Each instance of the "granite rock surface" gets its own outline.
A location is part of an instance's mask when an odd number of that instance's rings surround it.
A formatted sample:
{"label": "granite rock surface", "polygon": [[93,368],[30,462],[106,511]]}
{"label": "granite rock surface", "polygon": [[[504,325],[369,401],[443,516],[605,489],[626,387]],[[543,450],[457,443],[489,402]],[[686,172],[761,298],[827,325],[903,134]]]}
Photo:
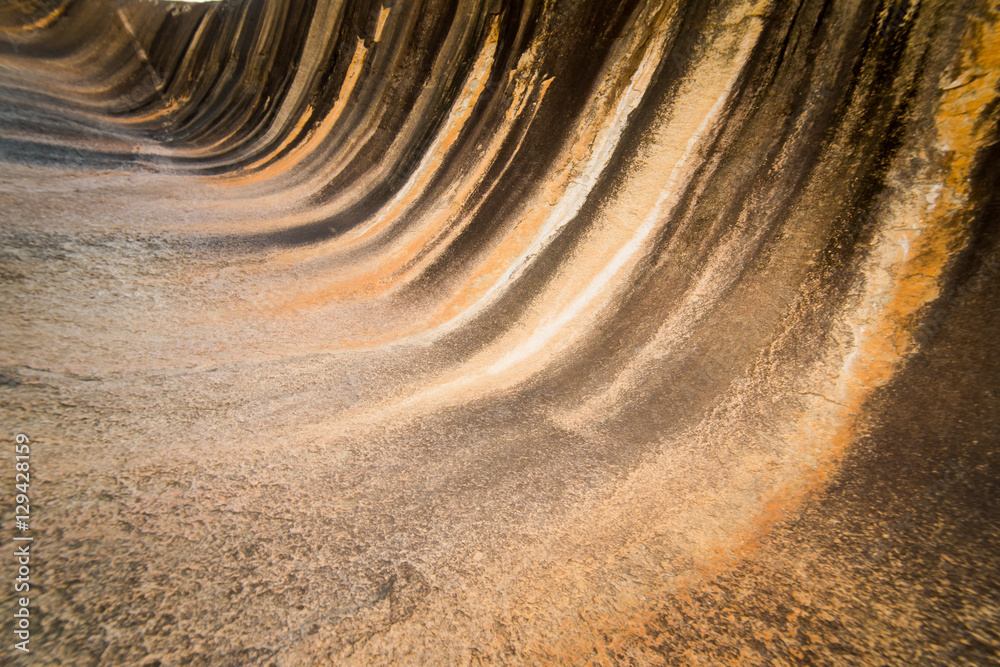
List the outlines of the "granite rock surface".
{"label": "granite rock surface", "polygon": [[[199,4],[153,0],[11,0],[0,5],[0,417],[7,442],[19,432],[31,437],[31,655],[12,649],[14,549],[3,547],[2,663],[20,665],[1000,665],[1000,298],[1000,6],[994,0],[224,0]],[[13,454],[3,461],[4,544],[15,531]]]}

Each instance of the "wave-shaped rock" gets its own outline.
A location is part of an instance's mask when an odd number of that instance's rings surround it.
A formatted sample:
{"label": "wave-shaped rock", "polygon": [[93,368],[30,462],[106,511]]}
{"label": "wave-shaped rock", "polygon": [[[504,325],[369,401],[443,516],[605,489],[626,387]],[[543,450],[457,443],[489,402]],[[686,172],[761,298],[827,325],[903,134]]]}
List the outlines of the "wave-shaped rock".
{"label": "wave-shaped rock", "polygon": [[986,0],[857,2],[433,0],[228,0],[197,4],[151,0],[28,0],[0,5],[0,196],[2,203],[3,424],[31,437],[33,563],[31,659],[46,664],[935,664],[996,660],[998,379],[997,207],[1000,8]]}

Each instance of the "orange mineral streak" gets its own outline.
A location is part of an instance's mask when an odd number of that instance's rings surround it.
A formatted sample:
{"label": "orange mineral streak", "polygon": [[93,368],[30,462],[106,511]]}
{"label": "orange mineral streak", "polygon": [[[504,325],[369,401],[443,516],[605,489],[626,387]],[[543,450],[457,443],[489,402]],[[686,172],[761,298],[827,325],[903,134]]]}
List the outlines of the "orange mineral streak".
{"label": "orange mineral streak", "polygon": [[[465,92],[457,104],[441,134],[428,152],[428,156],[404,188],[368,223],[333,240],[313,246],[283,252],[272,261],[282,266],[299,266],[312,259],[329,257],[370,240],[401,223],[402,216],[419,201],[437,168],[444,160],[460,134],[485,88],[498,40],[498,25],[495,20],[491,23],[490,34],[477,60]],[[350,273],[321,279],[318,287],[311,287],[308,293],[282,305],[275,311],[279,313],[322,304],[338,298],[349,297],[359,291],[348,286],[364,285],[364,275],[369,282],[381,278],[386,271],[370,271],[366,267],[375,264],[388,269],[387,260],[381,257],[372,257],[364,265],[348,269]],[[468,170],[463,180],[463,192],[467,197],[491,164],[502,142],[502,136],[495,136],[490,149],[478,163],[476,169]],[[434,213],[424,222],[424,226],[440,230],[452,215],[450,206],[444,206]],[[369,293],[363,288],[359,293]],[[457,199],[453,194],[448,200]]]}
{"label": "orange mineral streak", "polygon": [[383,6],[381,9],[373,41],[377,43],[377,42],[381,41],[382,34],[387,20],[390,13],[391,8]]}
{"label": "orange mineral streak", "polygon": [[59,5],[40,17],[31,22],[24,20],[40,3],[29,2],[11,3],[5,12],[0,12],[0,20],[6,19],[5,14],[17,17],[17,25],[14,29],[4,28],[4,32],[15,32],[26,33],[48,28],[64,16],[72,0],[64,0]]}
{"label": "orange mineral streak", "polygon": [[[974,154],[988,141],[990,125],[983,111],[996,101],[1000,66],[1000,27],[995,23],[971,27],[961,67],[988,72],[955,89],[942,92],[935,117],[939,144],[948,151],[940,174],[944,185],[915,226],[905,259],[892,267],[892,274],[871,272],[871,290],[889,294],[886,301],[875,300],[866,314],[865,331],[838,381],[839,396],[836,402],[819,399],[829,410],[806,410],[799,422],[791,427],[791,438],[802,452],[813,457],[814,464],[801,463],[765,496],[761,510],[748,526],[737,527],[724,541],[719,542],[699,564],[690,580],[680,577],[662,585],[683,597],[686,588],[731,568],[754,550],[777,523],[789,517],[806,498],[826,487],[855,438],[862,407],[876,389],[888,383],[907,355],[915,350],[915,331],[920,322],[919,312],[939,296],[942,279],[952,257],[967,240],[962,231]],[[574,663],[597,649],[598,655],[647,635],[658,615],[645,604],[625,595],[614,601],[614,613],[592,615],[589,611],[578,614],[585,622],[567,621],[557,644],[535,646],[535,652],[559,663]],[[600,656],[587,664],[606,664]],[[568,578],[576,568],[571,565],[565,569]]]}
{"label": "orange mineral streak", "polygon": [[[359,79],[369,52],[363,39],[359,38],[348,70],[334,106],[317,127],[309,132],[301,143],[282,157],[251,173],[238,173],[220,180],[220,185],[245,185],[259,183],[287,172],[307,157],[314,153],[330,134],[343,113]],[[290,141],[298,136],[300,129],[306,121],[305,117],[287,141],[281,145],[279,151],[286,147]],[[249,166],[246,170],[256,169],[260,164],[268,160],[264,159]]]}
{"label": "orange mineral streak", "polygon": [[[327,284],[324,288],[301,295],[279,308],[279,312],[288,313],[339,300],[382,297],[419,277],[429,264],[441,254],[472,219],[476,209],[463,213],[457,222],[448,207],[442,207],[401,245],[388,252],[379,262],[376,268],[351,279]],[[403,335],[413,335],[442,325],[476,304],[490,288],[494,287],[513,261],[522,256],[541,231],[550,215],[547,206],[534,209],[513,228],[460,288],[450,293],[449,298],[428,317],[416,321],[404,331],[395,331],[392,336],[383,336],[379,340],[388,341]],[[467,199],[480,184],[502,143],[498,138],[490,148],[491,160],[479,162],[479,167],[449,199],[455,207]],[[544,201],[557,201],[573,181],[572,161],[566,161],[560,171],[548,177],[540,198]],[[542,82],[532,113],[532,119],[551,82]],[[592,130],[578,138],[578,145],[589,145],[594,139]],[[517,105],[517,114],[524,109],[527,96]],[[395,215],[405,204],[401,203],[390,212]],[[456,139],[456,135],[445,140],[449,145]],[[369,345],[375,341],[365,340],[359,343]],[[521,135],[518,148],[525,138]],[[509,116],[508,125],[515,119]]]}
{"label": "orange mineral streak", "polygon": [[[284,314],[345,300],[380,298],[398,291],[421,276],[428,266],[446,251],[450,242],[470,223],[500,176],[476,197],[477,204],[463,206],[482,185],[487,169],[494,167],[496,156],[503,143],[497,132],[474,169],[445,197],[443,204],[424,218],[416,222],[400,242],[360,267],[358,272],[340,269],[338,275],[279,306],[277,313]],[[615,114],[624,112],[615,105],[626,92],[623,86],[610,86],[612,93],[598,96],[592,118],[604,117],[606,122],[595,121],[565,149],[565,158],[547,179],[539,194],[531,199],[538,205],[526,204],[519,220],[477,266],[472,268],[462,285],[452,290],[428,317],[411,320],[411,327],[398,335],[412,335],[447,324],[481,302],[488,293],[497,290],[514,264],[525,260],[531,246],[552,223],[552,208],[570,196],[568,190],[579,177],[579,164],[595,151],[595,144],[605,125],[615,125]],[[424,178],[407,186],[405,196],[393,202],[358,234],[345,234],[342,239],[323,245],[322,252],[331,253],[373,237],[384,229],[397,225],[420,193]],[[519,79],[503,127],[511,127],[532,96],[525,95],[525,88],[535,88],[536,76],[528,84]],[[552,79],[541,82],[531,106],[530,116],[511,154],[519,152],[527,130],[544,98]],[[317,255],[319,248],[288,253],[280,262],[298,262]],[[610,78],[643,78],[632,66],[616,69]],[[461,126],[455,126],[445,138],[446,146],[454,142]],[[496,40],[495,26],[489,42]],[[662,46],[660,38],[653,46]]]}
{"label": "orange mineral streak", "polygon": [[823,457],[814,469],[804,469],[794,484],[776,489],[758,520],[755,533],[762,534],[811,493],[825,485],[854,440],[857,417],[873,390],[886,384],[907,355],[915,350],[915,331],[920,322],[920,311],[939,296],[941,281],[951,258],[967,240],[963,233],[963,223],[970,214],[966,207],[974,155],[986,144],[991,127],[984,111],[997,100],[1000,80],[1000,24],[994,16],[992,23],[971,26],[961,61],[962,71],[978,68],[987,73],[957,88],[943,91],[935,117],[939,145],[949,151],[942,168],[944,186],[920,222],[921,233],[913,240],[908,259],[895,272],[895,282],[888,302],[877,311],[877,317],[859,346],[855,358],[859,360],[846,382],[845,389],[831,418],[820,422],[804,420],[797,429],[804,443],[810,443]]}
{"label": "orange mineral streak", "polygon": [[[278,312],[289,312],[345,299],[376,298],[384,295],[418,276],[471,221],[477,206],[468,211],[461,204],[471,199],[483,182],[505,141],[506,133],[497,132],[474,169],[467,171],[461,183],[448,194],[445,202],[425,218],[398,243],[374,261],[367,262],[355,273],[328,278],[324,284],[280,306]],[[420,171],[400,195],[368,225],[357,234],[348,234],[343,238],[323,246],[324,255],[373,239],[380,233],[400,223],[401,219],[421,197],[435,172],[431,167]],[[432,153],[442,161],[455,144],[485,87],[493,54],[498,37],[497,27],[494,22],[485,56],[476,68],[471,93],[450,120]],[[523,111],[529,98],[526,87],[519,87],[504,124],[509,127]],[[283,264],[296,263],[317,255],[315,249],[284,254],[278,261]],[[541,85],[532,114],[532,119],[547,89],[549,81]]]}
{"label": "orange mineral streak", "polygon": [[[395,134],[395,139],[375,168],[369,169],[349,186],[331,194],[326,202],[293,212],[281,220],[286,227],[313,222],[336,215],[361,199],[366,192],[381,186],[401,161],[410,159],[414,148],[411,139],[424,122],[425,114],[429,112],[436,96],[435,90],[444,83],[460,44],[468,43],[477,34],[472,21],[456,20],[433,67],[431,77],[421,86],[422,91],[412,106],[408,120]],[[291,180],[293,184],[271,189],[270,193],[256,200],[259,204],[278,205],[287,210],[295,207],[293,203],[303,204],[361,154],[380,130],[380,117],[384,110],[378,113],[358,114],[353,129],[337,126],[336,142],[326,146],[323,155],[314,156],[290,173],[281,175],[283,181]],[[441,167],[440,161],[435,161],[436,150],[432,148],[426,151],[424,162],[436,169]],[[369,79],[365,85],[385,91],[386,83]],[[316,245],[315,249],[334,247],[325,243]],[[453,113],[463,103],[453,104]]]}
{"label": "orange mineral streak", "polygon": [[[278,309],[280,313],[288,313],[344,299],[377,298],[384,296],[419,278],[423,271],[449,247],[449,242],[460,233],[478,211],[478,204],[465,211],[461,208],[480,184],[501,145],[495,138],[487,152],[491,159],[478,161],[479,166],[459,188],[449,194],[447,204],[433,213],[402,243],[372,262],[377,268],[365,272],[331,279],[323,286],[293,299]],[[524,258],[530,247],[551,221],[551,208],[568,196],[568,190],[578,176],[577,167],[593,150],[601,128],[614,122],[616,96],[598,100],[595,113],[606,118],[606,122],[595,122],[566,149],[565,158],[549,177],[534,200],[543,205],[527,207],[523,217],[487,256],[429,317],[414,322],[408,330],[396,335],[411,335],[443,325],[480,303],[486,294],[497,286],[513,263]],[[345,238],[344,243],[355,243],[389,225],[409,207],[409,200],[404,200],[379,217],[380,222],[366,229],[363,237]],[[528,99],[519,86],[516,104],[508,109],[505,127],[510,127],[523,110]],[[529,125],[544,98],[552,79],[542,82],[532,107]],[[512,155],[518,151],[525,138],[522,134]],[[296,254],[293,261],[301,261],[302,255]],[[491,185],[479,202],[493,189]],[[623,89],[617,89],[617,95],[625,94]],[[457,220],[453,210],[460,210]],[[446,139],[449,145],[456,137]]]}
{"label": "orange mineral streak", "polygon": [[272,154],[259,159],[243,168],[246,171],[253,171],[258,169],[263,165],[273,159],[275,155],[279,155],[291,144],[301,136],[305,127],[312,119],[315,110],[313,106],[309,105],[301,115],[298,121],[293,129]]}

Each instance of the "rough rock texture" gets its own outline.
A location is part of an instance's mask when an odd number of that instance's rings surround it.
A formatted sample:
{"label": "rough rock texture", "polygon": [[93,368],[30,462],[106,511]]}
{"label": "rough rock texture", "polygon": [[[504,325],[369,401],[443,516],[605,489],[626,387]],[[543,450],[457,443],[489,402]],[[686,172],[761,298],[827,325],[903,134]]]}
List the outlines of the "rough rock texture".
{"label": "rough rock texture", "polygon": [[13,454],[3,462],[3,665],[728,664],[932,665],[1000,663],[1000,357],[996,333],[1000,326],[1000,5],[991,0],[506,0],[226,0],[201,5],[150,0],[10,0],[0,5],[0,407],[4,437],[31,436],[32,654],[13,650]]}

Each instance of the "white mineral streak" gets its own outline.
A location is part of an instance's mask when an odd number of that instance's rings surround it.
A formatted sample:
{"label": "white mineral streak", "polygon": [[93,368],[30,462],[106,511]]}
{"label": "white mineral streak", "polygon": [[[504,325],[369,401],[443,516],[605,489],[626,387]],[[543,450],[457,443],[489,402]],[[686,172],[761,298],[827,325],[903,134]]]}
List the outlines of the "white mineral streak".
{"label": "white mineral streak", "polygon": [[[449,396],[467,396],[502,390],[529,377],[594,326],[600,313],[625,286],[652,233],[668,220],[680,196],[700,162],[700,151],[716,135],[719,117],[761,28],[757,20],[743,22],[738,29],[725,30],[702,54],[669,110],[663,112],[661,122],[639,166],[635,167],[614,206],[600,215],[599,223],[564,271],[534,300],[532,310],[512,327],[512,332],[438,385],[409,399],[406,404],[447,401]],[[590,191],[635,105],[651,74],[650,66],[661,58],[657,47],[655,60],[648,54],[615,115],[614,133],[608,132],[579,187],[571,189],[530,251],[511,267],[495,289],[508,284],[577,211]],[[724,59],[714,56],[720,52],[731,56]],[[670,173],[664,184],[661,176]]]}

